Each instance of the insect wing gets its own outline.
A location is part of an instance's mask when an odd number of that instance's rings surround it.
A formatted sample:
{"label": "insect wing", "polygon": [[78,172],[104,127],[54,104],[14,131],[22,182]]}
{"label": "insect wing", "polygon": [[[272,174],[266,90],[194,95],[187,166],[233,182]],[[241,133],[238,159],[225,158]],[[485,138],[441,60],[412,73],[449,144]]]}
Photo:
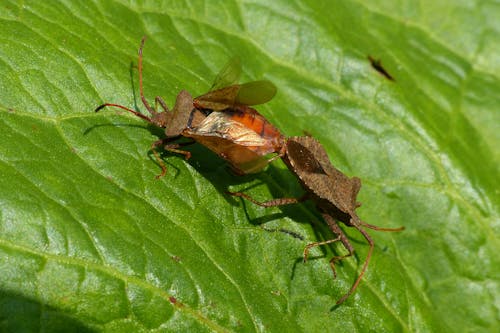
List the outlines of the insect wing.
{"label": "insect wing", "polygon": [[236,84],[240,78],[241,72],[241,63],[239,57],[235,57],[230,59],[220,71],[216,77],[209,91],[213,91]]}
{"label": "insect wing", "polygon": [[239,104],[248,105],[256,105],[265,103],[269,101],[276,95],[277,89],[275,85],[271,82],[266,80],[260,80],[241,84],[236,97],[235,102]]}
{"label": "insect wing", "polygon": [[232,107],[236,104],[253,105],[262,104],[270,100],[275,96],[277,89],[275,85],[268,80],[255,81],[242,84],[236,84],[241,74],[241,67],[240,58],[234,57],[224,66],[215,79],[213,84],[208,93],[195,98],[194,103],[195,107],[199,109],[206,109],[216,111],[220,111],[228,107]]}
{"label": "insect wing", "polygon": [[265,80],[260,80],[237,85],[228,86],[217,90],[211,91],[203,95],[196,98],[194,102],[197,108],[213,110],[214,111],[220,111],[236,105],[245,105],[250,106],[265,103],[270,100],[275,96],[277,89],[275,85],[269,81]]}
{"label": "insect wing", "polygon": [[184,130],[183,135],[194,139],[210,149],[228,161],[236,172],[240,174],[254,173],[263,169],[268,163],[265,155],[272,152],[273,149],[265,150],[267,141],[259,135],[239,122],[234,120],[226,112],[213,112],[196,128]]}
{"label": "insect wing", "polygon": [[323,175],[327,175],[326,173],[317,159],[309,149],[298,142],[292,139],[290,139],[287,144],[287,155],[290,161],[294,167],[298,175],[307,174]]}
{"label": "insect wing", "polygon": [[196,128],[186,131],[187,136],[203,136],[207,137],[212,136],[220,137],[229,141],[236,145],[247,147],[259,147],[263,146],[267,143],[266,139],[261,136],[257,133],[243,124],[232,119],[229,115],[224,112],[220,113],[213,113],[203,120],[203,122]]}
{"label": "insect wing", "polygon": [[194,99],[194,106],[199,109],[206,109],[216,111],[220,111],[225,109],[234,105],[240,86],[238,85],[233,85],[213,91],[211,91]]}

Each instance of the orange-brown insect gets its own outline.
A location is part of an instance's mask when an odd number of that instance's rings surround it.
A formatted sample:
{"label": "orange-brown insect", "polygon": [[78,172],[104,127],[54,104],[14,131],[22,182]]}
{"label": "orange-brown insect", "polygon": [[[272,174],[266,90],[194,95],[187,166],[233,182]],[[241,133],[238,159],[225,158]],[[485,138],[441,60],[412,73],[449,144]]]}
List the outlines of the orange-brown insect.
{"label": "orange-brown insect", "polygon": [[[183,90],[178,94],[174,108],[171,113],[161,97],[155,97],[155,107],[150,106],[143,94],[142,53],[146,37],[142,37],[138,62],[140,95],[142,101],[151,116],[147,116],[129,108],[121,105],[110,103],[103,104],[96,108],[96,112],[107,106],[117,107],[127,111],[157,126],[165,129],[165,137],[153,143],[151,148],[162,169],[162,173],[156,177],[162,177],[167,171],[155,148],[162,147],[166,150],[182,154],[189,160],[191,153],[178,148],[194,142],[172,143],[181,137],[189,137],[206,146],[227,161],[237,173],[242,174],[260,171],[269,162],[265,156],[283,145],[278,142],[282,137],[278,130],[256,111],[248,106],[264,103],[273,98],[276,92],[276,88],[270,81],[258,81],[241,84],[235,84],[241,71],[238,61],[233,61],[228,64],[217,77],[214,84],[208,93],[193,99],[189,93]],[[158,104],[163,108],[164,112],[157,112]]]}
{"label": "orange-brown insect", "polygon": [[405,228],[383,228],[363,222],[357,215],[355,211],[362,203],[356,202],[356,198],[361,186],[361,180],[356,177],[350,178],[346,176],[332,165],[324,148],[316,139],[308,136],[301,137],[291,137],[287,140],[284,150],[283,159],[288,168],[295,174],[306,192],[301,198],[279,198],[264,202],[259,202],[247,195],[239,192],[229,194],[242,197],[260,206],[269,207],[284,205],[301,202],[307,200],[313,200],[331,230],[337,237],[330,240],[308,244],[303,252],[304,262],[307,261],[309,250],[314,247],[340,241],[348,251],[347,255],[333,257],[330,261],[331,268],[336,278],[335,263],[340,260],[353,255],[354,249],[347,237],[337,223],[338,220],[349,227],[353,227],[361,233],[370,246],[365,262],[358,277],[348,292],[338,300],[337,304],[344,302],[356,289],[362,278],[368,266],[374,247],[374,242],[363,228],[367,228],[382,231],[400,231]]}
{"label": "orange-brown insect", "polygon": [[272,159],[268,159],[267,155],[278,152],[284,144],[284,138],[278,129],[271,124],[254,109],[248,106],[264,103],[274,97],[277,88],[269,81],[258,81],[241,84],[233,84],[238,79],[241,69],[238,59],[234,59],[227,64],[216,78],[212,87],[208,93],[194,99],[194,105],[197,109],[205,111],[220,111],[212,112],[197,126],[187,128],[183,133],[184,136],[190,137],[211,149],[224,159],[228,160],[236,173],[243,174],[258,172],[268,164]]}
{"label": "orange-brown insect", "polygon": [[184,136],[190,137],[203,144],[223,158],[231,162],[234,171],[238,174],[245,174],[258,172],[264,168],[272,159],[268,159],[267,155],[277,152],[283,146],[284,138],[279,131],[255,110],[245,105],[240,105],[217,112],[212,112],[198,127],[187,129],[183,132]]}

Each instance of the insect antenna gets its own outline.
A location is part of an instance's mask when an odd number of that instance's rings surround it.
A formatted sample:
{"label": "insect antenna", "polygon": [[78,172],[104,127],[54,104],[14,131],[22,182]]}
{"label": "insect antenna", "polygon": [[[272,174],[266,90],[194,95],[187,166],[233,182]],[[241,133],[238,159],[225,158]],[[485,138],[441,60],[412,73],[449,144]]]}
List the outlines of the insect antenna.
{"label": "insect antenna", "polygon": [[[99,106],[95,109],[95,113],[99,111],[103,108],[108,106],[120,108],[134,114],[136,116],[151,123],[160,125],[162,125],[158,123],[159,118],[158,113],[154,108],[152,108],[145,98],[143,90],[143,64],[142,60],[143,54],[143,49],[147,36],[143,36],[141,40],[141,44],[138,53],[138,62],[139,82],[139,86],[141,99],[145,107],[151,115],[153,119],[143,114],[131,109],[121,105],[110,103],[106,103]],[[162,99],[157,98],[162,106],[165,110],[167,109]]]}
{"label": "insect antenna", "polygon": [[147,36],[143,36],[141,40],[141,44],[138,53],[139,53],[138,60],[139,83],[139,86],[141,99],[144,105],[151,115],[154,115],[158,112],[152,108],[147,101],[144,95],[143,90],[143,75],[142,70],[143,66],[142,61],[143,54],[142,56],[144,44],[147,38]]}
{"label": "insect antenna", "polygon": [[109,106],[114,107],[116,107],[127,111],[132,113],[136,116],[145,120],[151,123],[153,123],[152,119],[149,117],[143,114],[131,109],[121,105],[110,103],[106,103],[99,106],[95,109],[95,112],[98,112],[105,107]]}

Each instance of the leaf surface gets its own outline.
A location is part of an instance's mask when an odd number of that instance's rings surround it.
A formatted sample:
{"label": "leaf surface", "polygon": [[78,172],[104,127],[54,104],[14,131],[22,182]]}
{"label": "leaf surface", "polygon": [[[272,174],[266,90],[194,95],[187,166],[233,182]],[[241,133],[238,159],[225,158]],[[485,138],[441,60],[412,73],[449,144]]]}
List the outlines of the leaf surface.
{"label": "leaf surface", "polygon": [[[500,320],[500,220],[499,216],[500,114],[499,4],[485,1],[454,3],[447,1],[383,1],[371,4],[355,1],[232,1],[217,5],[201,1],[3,1],[0,12],[0,134],[0,328],[5,331],[105,331],[116,332],[171,331],[361,332],[496,331]],[[260,200],[302,195],[298,183],[281,162],[275,162],[258,176],[233,176],[222,161],[202,146],[187,147],[194,156],[186,162],[181,155],[163,154],[169,173],[159,181],[153,178],[160,170],[148,148],[163,133],[129,114],[113,109],[92,112],[100,103],[111,102],[143,110],[138,94],[137,51],[142,35],[148,35],[144,50],[144,89],[151,104],[158,94],[171,106],[181,88],[196,96],[207,92],[219,68],[233,55],[242,58],[243,82],[268,79],[279,88],[275,99],[257,109],[288,136],[309,132],[323,143],[334,165],[348,175],[362,178],[359,214],[364,221],[384,227],[406,226],[402,233],[370,232],[376,244],[372,261],[358,291],[339,307],[333,306],[355,280],[369,247],[355,230],[346,230],[358,254],[337,265],[338,278],[334,281],[328,262],[333,255],[346,252],[338,245],[314,248],[307,264],[301,262],[305,244],[333,238],[311,203],[267,210],[226,196],[225,190],[244,191]],[[378,59],[395,81],[391,82],[371,67],[368,56]]]}

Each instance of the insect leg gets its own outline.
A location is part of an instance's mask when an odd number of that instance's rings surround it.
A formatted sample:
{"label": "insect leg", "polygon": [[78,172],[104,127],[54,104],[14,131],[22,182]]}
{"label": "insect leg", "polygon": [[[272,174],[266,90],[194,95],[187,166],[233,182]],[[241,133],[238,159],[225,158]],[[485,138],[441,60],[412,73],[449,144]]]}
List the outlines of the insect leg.
{"label": "insect leg", "polygon": [[168,144],[164,146],[164,149],[168,151],[184,155],[186,160],[188,160],[191,156],[191,152],[183,150],[178,149],[178,148],[189,145],[190,145],[196,142],[194,140],[186,142]]}
{"label": "insect leg", "polygon": [[373,225],[360,221],[360,225],[365,227],[371,229],[378,231],[382,231],[395,232],[402,231],[406,228],[404,226],[396,228],[386,228]]}
{"label": "insect leg", "polygon": [[267,163],[270,163],[279,158],[283,158],[286,152],[286,144],[283,144],[282,148],[280,150],[277,155],[273,156],[272,158],[268,159]]}
{"label": "insect leg", "polygon": [[188,160],[192,154],[187,151],[176,149],[183,146],[189,145],[195,142],[193,139],[193,141],[178,143],[168,143],[174,140],[178,139],[178,137],[171,137],[169,138],[164,138],[156,141],[151,145],[151,149],[162,170],[160,174],[154,178],[158,179],[162,177],[166,174],[166,167],[158,152],[156,148],[164,146],[164,149],[173,152],[183,154]]}
{"label": "insect leg", "polygon": [[270,207],[286,205],[290,204],[299,203],[304,201],[308,199],[308,195],[307,193],[301,197],[299,198],[278,198],[263,202],[260,202],[254,199],[248,195],[241,192],[232,192],[226,191],[226,193],[232,195],[232,196],[241,197],[257,205],[264,207]]}
{"label": "insect leg", "polygon": [[162,177],[166,174],[166,167],[163,161],[158,153],[156,149],[157,147],[165,145],[166,142],[168,142],[169,138],[166,138],[155,141],[151,146],[151,149],[162,170],[160,174],[154,178],[158,179]]}
{"label": "insect leg", "polygon": [[322,213],[323,217],[327,223],[331,231],[338,236],[337,239],[341,241],[344,246],[348,251],[348,254],[340,256],[334,256],[330,261],[330,265],[335,279],[337,275],[336,274],[335,263],[345,258],[353,255],[354,249],[350,243],[347,237],[343,231],[338,225],[334,218],[330,215],[326,213]]}
{"label": "insect leg", "polygon": [[[355,291],[361,280],[367,268],[371,258],[374,247],[374,242],[365,230],[360,227],[359,223],[353,223],[352,226],[358,230],[364,237],[369,245],[369,250],[359,276],[351,287],[349,291],[336,302],[337,305],[342,303]],[[354,250],[352,249],[352,253],[349,249],[351,255]],[[343,241],[344,245],[347,245],[344,243]]]}
{"label": "insect leg", "polygon": [[[303,252],[303,262],[306,263],[308,258],[309,252],[309,251],[311,248],[319,246],[328,244],[341,240],[340,236],[337,237],[337,238],[324,241],[311,243],[306,245]],[[335,279],[336,278],[336,274],[335,269],[333,269],[334,275]]]}

